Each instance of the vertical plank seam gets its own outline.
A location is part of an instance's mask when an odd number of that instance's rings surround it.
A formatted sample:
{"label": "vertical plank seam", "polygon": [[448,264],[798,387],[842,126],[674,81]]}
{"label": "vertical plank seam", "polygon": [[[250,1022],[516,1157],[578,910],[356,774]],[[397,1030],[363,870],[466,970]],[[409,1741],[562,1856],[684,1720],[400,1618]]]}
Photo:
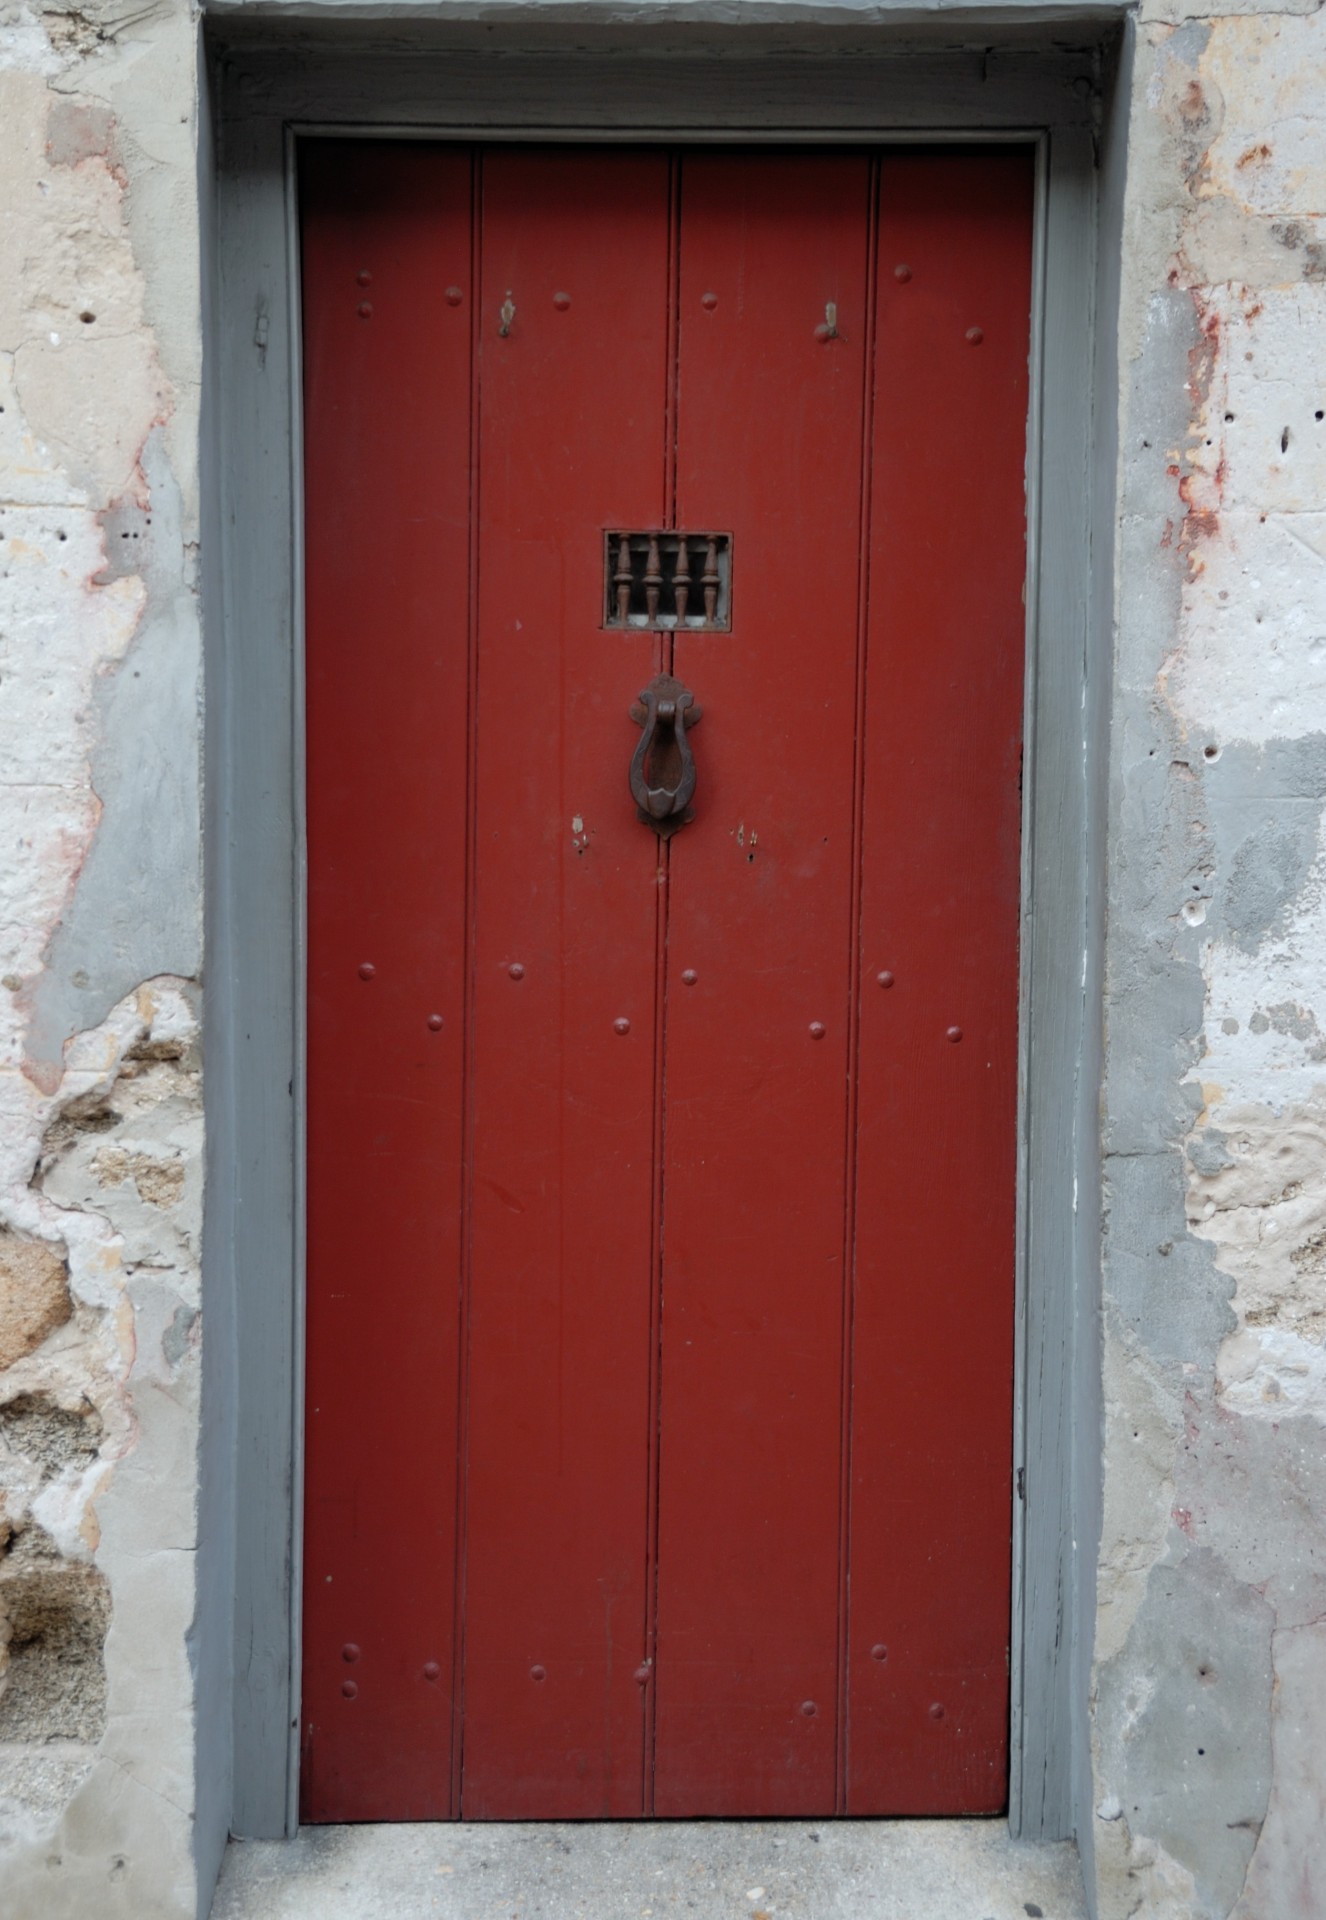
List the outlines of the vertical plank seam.
{"label": "vertical plank seam", "polygon": [[467,607],[467,801],[463,977],[462,988],[462,1141],[459,1203],[462,1217],[458,1294],[456,1483],[450,1801],[453,1819],[463,1815],[464,1719],[468,1511],[468,1419],[473,1219],[475,989],[477,816],[477,739],[479,656],[480,327],[482,311],[482,151],[471,149],[470,184],[469,500]]}
{"label": "vertical plank seam", "polygon": [[[673,150],[669,157],[668,190],[668,260],[667,265],[664,427],[665,432],[663,481],[665,524],[669,529],[676,529],[678,440],[679,434],[680,268],[681,195],[683,158],[679,151]],[[667,665],[670,671],[673,663],[670,657]]]}
{"label": "vertical plank seam", "polygon": [[[294,854],[295,910],[291,962],[293,1137],[292,1279],[290,1324],[292,1392],[290,1404],[291,1510],[289,1533],[289,1685],[286,1694],[286,1831],[289,1838],[298,1830],[303,1782],[304,1561],[306,1535],[308,1240],[308,974],[307,636],[305,615],[308,542],[305,507],[307,455],[304,397],[303,223],[299,145],[288,127],[283,135],[283,187],[290,318],[288,333],[292,503],[291,636],[291,789]],[[309,1768],[311,1789],[312,1747],[309,1731]]]}
{"label": "vertical plank seam", "polygon": [[[642,1814],[653,1816],[657,1729],[660,1477],[662,1441],[662,1336],[665,1191],[664,1187],[668,948],[670,913],[670,841],[658,839],[658,883],[656,888],[654,998],[654,1103],[652,1147],[650,1352],[647,1517],[648,1524],[645,1641],[645,1657],[650,1663],[643,1720]],[[669,156],[668,183],[663,495],[665,525],[676,527],[680,330],[679,311],[682,157],[675,151]],[[675,668],[675,636],[657,636],[655,670]]]}
{"label": "vertical plank seam", "polygon": [[1034,1231],[1031,1193],[1034,1152],[1031,1095],[1037,1080],[1035,1009],[1039,985],[1035,969],[1037,892],[1035,878],[1039,850],[1036,813],[1039,792],[1041,672],[1040,628],[1041,524],[1044,501],[1044,444],[1047,288],[1048,136],[1043,133],[1034,145],[1027,441],[1025,465],[1025,565],[1024,692],[1022,731],[1018,953],[1018,1087],[1014,1310],[1013,1488],[1010,1605],[1008,1819],[1015,1836],[1024,1832],[1029,1791],[1026,1764],[1026,1639],[1032,1608],[1028,1586],[1034,1530],[1030,1501],[1038,1497],[1032,1465],[1031,1407],[1040,1399],[1031,1371],[1033,1305],[1031,1276],[1040,1238]]}
{"label": "vertical plank seam", "polygon": [[867,193],[860,483],[858,515],[858,573],[853,752],[851,895],[849,904],[847,1078],[845,1109],[840,1426],[840,1452],[835,1813],[847,1813],[849,1748],[848,1743],[853,1347],[855,1291],[857,1156],[856,1135],[859,1077],[865,752],[866,684],[870,573],[870,547],[877,317],[878,235],[882,157],[878,149],[870,158]]}

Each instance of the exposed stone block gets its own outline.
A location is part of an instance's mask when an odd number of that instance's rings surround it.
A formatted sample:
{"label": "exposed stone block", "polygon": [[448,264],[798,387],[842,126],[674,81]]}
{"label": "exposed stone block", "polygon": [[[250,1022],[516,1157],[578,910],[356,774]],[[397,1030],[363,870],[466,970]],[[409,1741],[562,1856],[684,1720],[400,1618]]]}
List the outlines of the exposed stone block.
{"label": "exposed stone block", "polygon": [[65,1740],[96,1741],[105,1726],[106,1686],[103,1647],[110,1614],[110,1591],[105,1577],[94,1568],[22,1551],[33,1528],[16,1535],[0,1568],[0,1643],[8,1656],[0,1681],[0,1742]]}
{"label": "exposed stone block", "polygon": [[0,1443],[13,1453],[22,1455],[37,1466],[45,1479],[76,1463],[94,1458],[103,1432],[103,1423],[93,1407],[86,1401],[74,1411],[60,1406],[48,1393],[22,1393],[0,1408]]}
{"label": "exposed stone block", "polygon": [[72,1310],[66,1263],[62,1253],[49,1243],[0,1229],[0,1370],[8,1367],[35,1350],[55,1329],[69,1320]]}

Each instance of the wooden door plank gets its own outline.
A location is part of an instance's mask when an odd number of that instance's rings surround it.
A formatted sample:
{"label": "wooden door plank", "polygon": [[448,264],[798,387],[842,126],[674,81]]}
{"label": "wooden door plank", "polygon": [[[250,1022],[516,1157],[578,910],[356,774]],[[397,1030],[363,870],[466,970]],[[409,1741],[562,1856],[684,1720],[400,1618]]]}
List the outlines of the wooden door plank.
{"label": "wooden door plank", "polygon": [[881,181],[862,896],[858,1196],[851,1493],[848,1812],[911,1814],[994,1813],[1006,1803],[1007,1754],[1021,725],[1023,705],[1026,438],[1033,174],[1030,154],[1015,150],[885,156]]}
{"label": "wooden door plank", "polygon": [[[682,162],[677,524],[732,533],[732,632],[677,635],[676,670],[702,704],[696,820],[673,841],[669,940],[661,1405],[656,1812],[672,1816],[833,1812],[835,1791],[846,1091],[861,454],[869,162],[860,155],[700,154]],[[816,337],[834,304],[839,337]]]}
{"label": "wooden door plank", "polygon": [[637,734],[627,710],[655,669],[653,636],[603,630],[603,530],[657,524],[662,514],[670,166],[661,153],[509,149],[484,157],[480,377],[480,540],[472,1258],[470,1289],[463,1813],[470,1818],[621,1816],[642,1812],[648,1476],[657,857],[654,837],[635,820],[626,777]]}
{"label": "wooden door plank", "polygon": [[[308,1821],[444,1818],[450,1806],[460,1235],[466,793],[470,156],[457,150],[313,142],[301,148],[305,341],[308,916],[308,1265],[302,1815]],[[454,283],[465,299],[453,309],[444,290]]]}

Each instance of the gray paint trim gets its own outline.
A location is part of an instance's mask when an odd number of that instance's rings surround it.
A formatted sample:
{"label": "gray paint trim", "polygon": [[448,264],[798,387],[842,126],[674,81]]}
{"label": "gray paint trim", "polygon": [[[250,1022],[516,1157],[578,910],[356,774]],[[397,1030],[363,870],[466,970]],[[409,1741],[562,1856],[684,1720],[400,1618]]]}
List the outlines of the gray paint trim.
{"label": "gray paint trim", "polygon": [[[234,1082],[225,996],[212,993],[212,978],[229,972],[228,926],[219,909],[227,893],[225,860],[211,807],[204,812],[204,946],[209,986],[202,996],[204,1077],[208,1105],[202,1263],[206,1278],[204,1334],[201,1351],[201,1411],[195,1616],[190,1637],[195,1694],[196,1770],[194,1856],[200,1910],[207,1909],[230,1828],[233,1761],[232,1725],[234,1548],[235,1288],[230,1252],[232,1128],[215,1123],[231,1109]],[[219,696],[217,670],[225,655],[212,643],[212,622],[219,617],[223,585],[221,499],[217,484],[219,403],[214,356],[209,353],[204,364],[201,403],[200,468],[203,477],[200,556],[204,615],[204,763],[215,766],[227,756],[218,727],[227,705]],[[217,310],[214,115],[210,89],[203,85],[199,97],[198,179],[204,311]]]}
{"label": "gray paint trim", "polygon": [[1050,140],[1039,393],[1043,437],[1035,520],[1034,647],[1029,651],[1027,761],[1031,773],[1024,836],[1025,881],[1023,939],[1026,1086],[1021,1213],[1024,1248],[1018,1404],[1022,1423],[1022,1539],[1014,1623],[1020,1654],[1012,1810],[1014,1831],[1047,1836],[1071,1833],[1075,1827],[1070,1759],[1073,1712],[1069,1662],[1074,1604],[1071,1380],[1077,1312],[1074,1233],[1080,1190],[1077,1115],[1086,974],[1086,898],[1084,684],[1089,638],[1085,559],[1088,550],[1091,395],[1083,351],[1091,338],[1095,223],[1092,136],[1072,128]]}
{"label": "gray paint trim", "polygon": [[[295,1164],[294,1169],[292,1381],[295,1416],[292,1435],[290,1648],[292,1705],[287,1743],[288,1757],[286,1827],[292,1834],[298,1827],[299,1749],[298,1692],[302,1663],[302,1543],[304,1519],[304,1421],[306,1346],[307,1103],[305,1098],[307,1039],[307,881],[304,578],[302,567],[295,567],[292,585],[293,639],[291,673],[293,720],[291,749],[295,846],[294,1085],[297,1097],[293,1119]],[[288,126],[285,135],[285,220],[290,308],[291,512],[293,554],[304,553],[302,315],[295,132]]]}
{"label": "gray paint trim", "polygon": [[[1010,1767],[1009,1818],[1012,1832],[1021,1832],[1026,1798],[1023,1776],[1024,1725],[1027,1717],[1025,1637],[1027,1616],[1026,1555],[1035,1542],[1035,1528],[1028,1529],[1025,1496],[1027,1449],[1027,1302],[1029,1143],[1028,1113],[1031,1066],[1032,969],[1029,918],[1033,881],[1036,779],[1023,779],[1019,977],[1017,1191],[1016,1244],[1017,1321],[1015,1325],[1013,1443],[1014,1486],[1010,1659]],[[1041,452],[1044,429],[1043,367],[1046,294],[1050,151],[1049,138],[1043,135],[1037,144],[1035,219],[1033,240],[1031,368],[1026,457],[1027,519],[1027,608],[1023,729],[1024,769],[1034,769],[1037,740],[1037,664],[1040,642],[1040,595],[1030,587],[1041,579]]]}
{"label": "gray paint trim", "polygon": [[1019,1527],[1011,1827],[1029,1837],[1059,1838],[1090,1825],[1090,1783],[1078,1764],[1087,1703],[1074,1649],[1090,1643],[1089,1582],[1078,1571],[1098,1525],[1098,1426],[1074,1439],[1074,1393],[1098,1408],[1096,1086],[1099,927],[1087,915],[1100,890],[1100,691],[1109,633],[1090,588],[1090,527],[1109,528],[1114,474],[1090,459],[1095,211],[1098,195],[1091,113],[1098,53],[915,52],[734,62],[701,55],[634,56],[625,103],[622,68],[610,56],[420,51],[374,59],[213,47],[220,102],[218,261],[209,333],[217,375],[223,578],[209,608],[210,1022],[218,1041],[208,1081],[212,1168],[209,1302],[235,1296],[234,1831],[261,1838],[294,1831],[297,1772],[299,1389],[302,1361],[302,868],[300,671],[297,279],[292,221],[292,128],[513,137],[790,139],[1042,137],[1038,422],[1045,428],[1029,459],[1035,575],[1030,597],[1026,955],[1017,1458],[1028,1492]]}
{"label": "gray paint trim", "polygon": [[265,48],[231,50],[222,68],[228,112],[246,106],[249,121],[269,117],[305,128],[439,132],[455,137],[591,137],[611,133],[625,140],[703,135],[707,139],[877,137],[882,133],[957,134],[1092,125],[1096,79],[1094,49],[1068,48],[1045,53],[991,46],[942,51],[904,48],[887,54],[857,45],[835,56],[753,50],[748,56],[632,47],[631,53],[456,49],[439,52],[426,43],[414,51],[356,49],[294,55]]}
{"label": "gray paint trim", "polygon": [[1095,1631],[1097,1571],[1103,1514],[1104,1415],[1101,1292],[1104,979],[1109,730],[1116,624],[1114,559],[1120,451],[1120,314],[1124,203],[1136,41],[1136,16],[1125,19],[1116,57],[1106,69],[1099,166],[1090,488],[1091,604],[1083,677],[1086,765],[1084,874],[1088,880],[1080,1061],[1075,1131],[1079,1193],[1074,1250],[1076,1321],[1069,1393],[1073,1447],[1070,1517],[1074,1532],[1072,1646],[1068,1681],[1072,1721],[1070,1758],[1077,1836],[1090,1912],[1098,1912],[1090,1703]]}
{"label": "gray paint trim", "polygon": [[231,116],[221,126],[217,304],[210,334],[218,376],[224,586],[210,622],[208,815],[215,849],[210,894],[217,945],[209,949],[208,994],[214,1031],[225,1036],[226,1081],[208,1112],[213,1161],[226,1175],[213,1201],[216,1270],[205,1275],[205,1288],[234,1286],[237,1310],[234,1483],[234,1831],[270,1837],[290,1830],[290,1741],[295,1719],[292,1579],[297,1295],[295,1078],[298,1058],[294,716],[293,317],[281,122]]}
{"label": "gray paint trim", "polygon": [[583,45],[586,32],[626,34],[638,48],[641,33],[678,37],[710,28],[730,43],[738,36],[745,45],[758,35],[821,44],[831,35],[879,38],[882,31],[954,40],[960,32],[985,43],[1027,29],[1044,43],[1063,29],[1089,27],[1097,38],[1117,24],[1123,10],[1116,0],[739,0],[739,15],[730,0],[203,0],[203,13],[232,43],[258,39],[291,41],[296,33],[344,37],[356,28],[370,27],[376,35],[479,28],[486,36],[496,27],[512,43],[528,44],[540,34]]}

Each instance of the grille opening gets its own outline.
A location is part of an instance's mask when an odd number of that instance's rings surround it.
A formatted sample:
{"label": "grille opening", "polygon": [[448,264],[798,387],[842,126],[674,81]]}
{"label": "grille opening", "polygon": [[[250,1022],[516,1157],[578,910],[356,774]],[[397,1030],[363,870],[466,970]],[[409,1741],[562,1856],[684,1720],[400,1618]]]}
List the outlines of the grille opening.
{"label": "grille opening", "polygon": [[616,628],[716,631],[729,629],[731,614],[731,537],[712,532],[614,531],[605,534],[604,625]]}

